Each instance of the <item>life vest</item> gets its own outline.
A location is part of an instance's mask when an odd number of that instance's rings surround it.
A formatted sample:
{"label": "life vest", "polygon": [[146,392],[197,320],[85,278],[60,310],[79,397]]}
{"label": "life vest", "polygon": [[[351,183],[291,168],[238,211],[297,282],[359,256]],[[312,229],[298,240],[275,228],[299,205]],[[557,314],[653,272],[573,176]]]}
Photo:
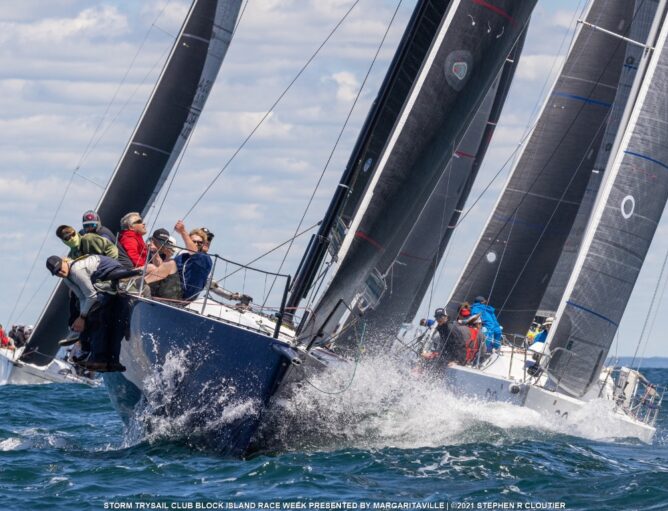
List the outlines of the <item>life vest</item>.
{"label": "life vest", "polygon": [[474,362],[478,354],[479,349],[478,330],[472,327],[468,327],[469,331],[469,337],[466,341],[466,363],[468,364]]}

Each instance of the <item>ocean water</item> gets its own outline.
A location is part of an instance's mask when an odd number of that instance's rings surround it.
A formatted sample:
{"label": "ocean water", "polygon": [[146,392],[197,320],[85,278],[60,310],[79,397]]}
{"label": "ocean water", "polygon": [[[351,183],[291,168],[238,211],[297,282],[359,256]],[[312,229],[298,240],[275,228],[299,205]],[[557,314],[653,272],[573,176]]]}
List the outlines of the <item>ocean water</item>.
{"label": "ocean water", "polygon": [[[259,509],[260,503],[277,506],[288,501],[305,503],[307,510],[336,506],[340,509],[389,508],[421,504],[429,509],[531,509],[668,510],[668,419],[665,409],[660,415],[656,439],[652,445],[616,438],[601,404],[566,423],[551,420],[532,411],[511,406],[457,399],[437,386],[415,380],[409,373],[385,361],[367,361],[334,381],[312,381],[299,394],[279,401],[268,419],[261,452],[246,460],[228,459],[190,449],[180,444],[178,427],[168,424],[148,437],[126,432],[108,400],[105,389],[74,385],[0,386],[0,509]],[[668,384],[668,369],[652,369],[644,372],[655,383]]]}

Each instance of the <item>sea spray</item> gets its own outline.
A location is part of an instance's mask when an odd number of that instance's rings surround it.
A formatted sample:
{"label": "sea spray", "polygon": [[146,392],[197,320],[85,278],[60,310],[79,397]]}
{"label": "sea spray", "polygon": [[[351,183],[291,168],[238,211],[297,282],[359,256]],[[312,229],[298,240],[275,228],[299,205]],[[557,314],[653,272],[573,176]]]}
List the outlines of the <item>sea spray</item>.
{"label": "sea spray", "polygon": [[211,381],[196,390],[188,385],[188,374],[207,361],[207,355],[198,351],[195,357],[192,350],[173,350],[166,355],[164,363],[155,365],[150,374],[144,381],[144,397],[126,433],[126,445],[133,445],[142,441],[153,443],[161,441],[183,441],[188,444],[195,445],[199,444],[196,439],[227,429],[246,418],[258,416],[260,405],[252,399],[238,399],[236,386],[231,382],[225,380]]}
{"label": "sea spray", "polygon": [[542,414],[534,410],[505,403],[491,402],[452,394],[442,378],[416,373],[414,364],[389,356],[364,357],[359,363],[345,365],[312,376],[291,391],[290,396],[275,399],[261,429],[260,448],[274,451],[331,450],[344,448],[377,449],[392,447],[411,449],[484,442],[512,442],[525,439],[543,440],[558,434],[574,435],[595,440],[618,440],[622,435],[611,423],[612,406],[609,402],[595,401],[567,420]]}

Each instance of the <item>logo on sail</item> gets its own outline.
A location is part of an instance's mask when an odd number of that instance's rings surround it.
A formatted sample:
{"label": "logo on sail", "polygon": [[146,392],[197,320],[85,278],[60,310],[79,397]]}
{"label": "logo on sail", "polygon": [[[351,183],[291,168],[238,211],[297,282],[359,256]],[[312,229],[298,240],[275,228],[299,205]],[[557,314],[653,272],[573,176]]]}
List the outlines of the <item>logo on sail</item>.
{"label": "logo on sail", "polygon": [[466,76],[468,67],[466,62],[457,62],[453,65],[452,70],[453,73],[458,79],[463,80]]}
{"label": "logo on sail", "polygon": [[472,73],[471,72],[473,68],[473,58],[471,52],[464,50],[457,50],[452,52],[446,57],[444,69],[446,81],[455,91],[460,91],[464,88]]}

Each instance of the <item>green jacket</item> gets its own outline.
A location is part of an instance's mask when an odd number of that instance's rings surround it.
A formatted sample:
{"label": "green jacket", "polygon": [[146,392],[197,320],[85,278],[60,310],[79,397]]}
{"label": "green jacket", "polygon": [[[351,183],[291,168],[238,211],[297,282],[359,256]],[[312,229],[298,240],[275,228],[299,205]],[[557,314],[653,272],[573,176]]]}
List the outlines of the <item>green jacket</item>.
{"label": "green jacket", "polygon": [[81,242],[77,248],[72,248],[68,256],[73,259],[86,255],[104,255],[118,260],[118,248],[109,240],[95,233],[87,233],[81,237]]}

